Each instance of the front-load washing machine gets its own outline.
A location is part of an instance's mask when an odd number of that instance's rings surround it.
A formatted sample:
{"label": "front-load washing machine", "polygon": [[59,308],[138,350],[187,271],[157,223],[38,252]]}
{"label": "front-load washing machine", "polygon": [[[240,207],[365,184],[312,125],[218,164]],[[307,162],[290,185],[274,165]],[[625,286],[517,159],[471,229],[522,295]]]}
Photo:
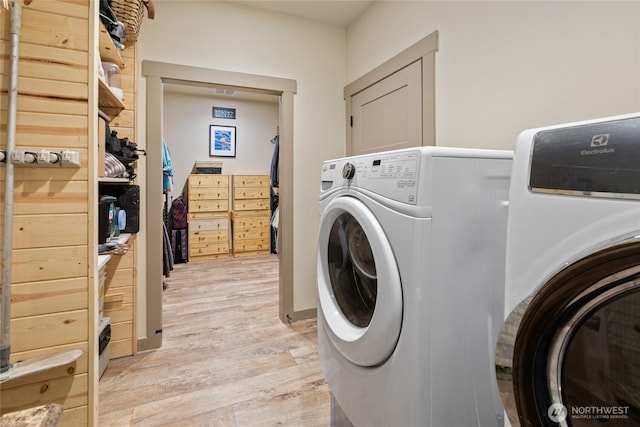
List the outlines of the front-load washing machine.
{"label": "front-load washing machine", "polygon": [[500,334],[496,351],[497,376],[506,411],[513,426],[640,426],[640,113],[523,131],[517,139],[511,180],[505,282],[505,321]]}
{"label": "front-load washing machine", "polygon": [[320,220],[317,267],[318,295],[318,341],[320,364],[341,416],[333,418],[358,426],[430,426],[439,427],[502,426],[504,415],[495,380],[493,355],[503,311],[505,238],[512,151],[432,147],[421,147],[326,161],[321,167]]}

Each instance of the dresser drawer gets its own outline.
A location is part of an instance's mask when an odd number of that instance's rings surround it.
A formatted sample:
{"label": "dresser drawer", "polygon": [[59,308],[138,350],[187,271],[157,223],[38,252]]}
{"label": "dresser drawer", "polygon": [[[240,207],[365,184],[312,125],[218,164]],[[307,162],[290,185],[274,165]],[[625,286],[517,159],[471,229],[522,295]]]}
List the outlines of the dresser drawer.
{"label": "dresser drawer", "polygon": [[228,242],[220,242],[216,243],[189,243],[189,253],[190,257],[196,257],[203,256],[212,255],[229,254],[229,247]]}
{"label": "dresser drawer", "polygon": [[190,244],[201,243],[218,243],[223,242],[228,243],[228,230],[223,230],[219,231],[205,231],[189,232],[189,240]]}
{"label": "dresser drawer", "polygon": [[110,317],[112,325],[116,323],[123,322],[132,321],[133,317],[133,303],[126,304],[119,302],[120,303],[109,304],[105,303],[104,316]]}
{"label": "dresser drawer", "polygon": [[238,229],[253,228],[270,228],[270,216],[266,215],[256,216],[244,216],[234,215],[233,223],[233,227]]}
{"label": "dresser drawer", "polygon": [[210,214],[199,214],[189,214],[189,231],[190,233],[202,231],[213,231],[228,230],[229,226],[229,220],[227,216],[213,216]]}
{"label": "dresser drawer", "polygon": [[189,197],[192,197],[190,191],[205,187],[228,188],[229,184],[229,175],[211,175],[197,174],[193,174],[189,176],[188,183]]}
{"label": "dresser drawer", "polygon": [[254,228],[238,228],[234,226],[233,231],[233,236],[234,242],[241,240],[254,239],[270,239],[270,227]]}
{"label": "dresser drawer", "polygon": [[209,199],[203,199],[201,200],[189,200],[189,212],[193,213],[202,212],[213,212],[228,211],[229,207],[228,199],[221,200]]}
{"label": "dresser drawer", "polygon": [[270,187],[234,187],[233,193],[234,199],[268,199],[270,196]]}
{"label": "dresser drawer", "polygon": [[267,175],[233,175],[232,179],[232,183],[234,188],[247,187],[265,187],[268,189],[270,186],[270,177]]}
{"label": "dresser drawer", "polygon": [[189,192],[189,203],[194,200],[205,199],[218,199],[227,200],[229,196],[229,191],[227,187],[203,187],[194,189]]}
{"label": "dresser drawer", "polygon": [[234,211],[257,210],[270,210],[270,201],[267,197],[267,199],[244,199],[239,200],[235,198],[233,202],[233,207]]}
{"label": "dresser drawer", "polygon": [[234,241],[233,250],[234,254],[245,252],[270,251],[270,242],[268,238],[263,238],[259,239],[251,239],[239,241]]}

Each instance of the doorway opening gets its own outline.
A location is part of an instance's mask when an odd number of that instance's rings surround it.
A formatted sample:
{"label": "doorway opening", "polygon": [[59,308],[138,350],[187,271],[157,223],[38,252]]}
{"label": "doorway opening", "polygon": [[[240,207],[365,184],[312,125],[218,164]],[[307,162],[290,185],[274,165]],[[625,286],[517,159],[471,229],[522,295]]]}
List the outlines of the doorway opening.
{"label": "doorway opening", "polygon": [[146,78],[146,136],[147,148],[146,171],[146,266],[146,338],[138,339],[138,350],[158,348],[162,346],[162,251],[163,246],[162,239],[163,203],[162,170],[163,107],[164,87],[165,83],[222,88],[279,97],[279,138],[280,142],[279,159],[279,189],[280,222],[278,235],[279,259],[279,317],[282,322],[288,322],[293,313],[293,112],[293,96],[298,88],[295,80],[251,74],[224,71],[205,68],[151,61],[142,61],[142,76]]}

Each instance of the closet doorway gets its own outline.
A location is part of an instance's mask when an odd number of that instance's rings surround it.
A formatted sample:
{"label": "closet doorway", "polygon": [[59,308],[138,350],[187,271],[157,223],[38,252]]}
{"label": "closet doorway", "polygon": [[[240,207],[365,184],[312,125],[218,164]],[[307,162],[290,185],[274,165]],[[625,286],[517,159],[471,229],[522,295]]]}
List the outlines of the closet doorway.
{"label": "closet doorway", "polygon": [[279,197],[280,215],[278,236],[279,258],[279,318],[286,323],[293,313],[293,103],[293,96],[298,88],[295,80],[273,77],[151,61],[142,61],[142,76],[146,78],[146,139],[147,147],[146,170],[146,269],[146,338],[138,339],[138,350],[158,348],[162,346],[162,251],[163,245],[162,226],[163,206],[162,175],[163,101],[165,83],[222,88],[275,96],[279,97],[279,131],[280,147],[279,154],[280,176]]}

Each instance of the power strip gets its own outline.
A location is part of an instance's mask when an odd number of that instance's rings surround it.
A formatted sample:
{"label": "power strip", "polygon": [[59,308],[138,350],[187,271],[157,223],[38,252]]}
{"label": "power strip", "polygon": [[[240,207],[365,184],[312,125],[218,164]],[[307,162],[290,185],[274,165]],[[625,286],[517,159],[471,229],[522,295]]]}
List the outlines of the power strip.
{"label": "power strip", "polygon": [[10,158],[11,162],[16,166],[33,167],[81,167],[81,157],[79,151],[65,150],[29,149],[17,149],[12,151]]}

